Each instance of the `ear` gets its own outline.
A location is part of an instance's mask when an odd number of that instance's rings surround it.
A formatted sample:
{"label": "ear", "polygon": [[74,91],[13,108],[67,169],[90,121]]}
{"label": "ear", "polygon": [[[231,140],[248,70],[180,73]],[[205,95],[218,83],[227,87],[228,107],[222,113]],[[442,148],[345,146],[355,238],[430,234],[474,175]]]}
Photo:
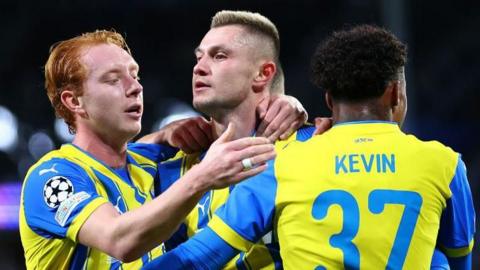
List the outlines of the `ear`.
{"label": "ear", "polygon": [[258,93],[264,90],[268,84],[273,78],[276,72],[276,66],[274,62],[270,61],[263,63],[260,67],[260,69],[255,77],[253,81],[253,85],[252,85],[254,92]]}
{"label": "ear", "polygon": [[326,103],[328,108],[332,111],[333,111],[333,101],[331,96],[329,92],[330,91],[326,91],[325,96]]}
{"label": "ear", "polygon": [[64,90],[61,94],[60,99],[61,97],[61,101],[65,107],[71,111],[74,115],[78,114],[81,116],[85,116],[88,114],[87,113],[83,107],[83,103],[81,97],[77,97],[72,90]]}
{"label": "ear", "polygon": [[387,91],[385,92],[390,92],[390,103],[392,108],[396,107],[400,102],[400,82],[397,80],[390,82],[387,87]]}

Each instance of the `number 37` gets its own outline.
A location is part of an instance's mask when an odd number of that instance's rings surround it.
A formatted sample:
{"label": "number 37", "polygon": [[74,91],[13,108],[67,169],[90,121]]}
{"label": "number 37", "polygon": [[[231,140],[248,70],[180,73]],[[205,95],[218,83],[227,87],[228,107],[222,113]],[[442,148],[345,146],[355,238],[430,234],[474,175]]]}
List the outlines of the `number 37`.
{"label": "number 37", "polygon": [[[386,269],[402,269],[416,224],[422,203],[422,197],[416,192],[410,191],[384,190],[378,189],[371,192],[368,198],[368,208],[371,213],[376,214],[381,214],[384,210],[385,204],[391,204],[404,205],[405,209],[402,216],[388,260]],[[320,194],[314,201],[312,209],[312,215],[316,220],[321,220],[326,217],[329,207],[333,205],[339,205],[343,211],[343,230],[339,233],[331,236],[330,241],[331,246],[341,249],[344,255],[344,265],[345,269],[359,269],[360,265],[360,255],[357,247],[351,242],[358,232],[360,216],[358,204],[354,197],[348,192],[341,190],[330,190]],[[322,266],[318,266],[316,270],[326,269]]]}

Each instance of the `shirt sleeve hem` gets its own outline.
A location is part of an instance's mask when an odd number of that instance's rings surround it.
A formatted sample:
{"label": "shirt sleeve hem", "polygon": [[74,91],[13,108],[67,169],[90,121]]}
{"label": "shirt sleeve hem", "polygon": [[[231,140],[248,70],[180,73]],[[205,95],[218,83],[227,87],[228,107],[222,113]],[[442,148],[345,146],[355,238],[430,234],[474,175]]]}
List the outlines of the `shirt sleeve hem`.
{"label": "shirt sleeve hem", "polygon": [[72,223],[67,231],[66,235],[67,237],[75,242],[77,242],[78,233],[81,227],[92,213],[100,206],[108,202],[105,198],[101,197],[97,197],[85,206],[82,211],[78,214]]}
{"label": "shirt sleeve hem", "polygon": [[440,246],[440,248],[446,255],[448,257],[454,258],[461,257],[465,256],[472,252],[474,243],[474,240],[472,239],[469,244],[468,246],[460,248],[448,248],[444,246]]}
{"label": "shirt sleeve hem", "polygon": [[217,235],[230,245],[238,250],[243,251],[247,251],[255,244],[245,239],[236,232],[227,224],[221,219],[218,216],[214,216],[208,225]]}

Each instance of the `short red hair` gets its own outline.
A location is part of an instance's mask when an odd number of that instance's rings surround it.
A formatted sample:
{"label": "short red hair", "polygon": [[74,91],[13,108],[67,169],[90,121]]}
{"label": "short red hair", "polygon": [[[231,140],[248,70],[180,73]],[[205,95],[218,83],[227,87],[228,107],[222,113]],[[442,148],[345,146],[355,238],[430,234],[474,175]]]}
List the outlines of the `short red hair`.
{"label": "short red hair", "polygon": [[83,84],[87,76],[88,71],[85,66],[81,63],[80,59],[82,50],[89,47],[101,44],[113,44],[118,46],[131,54],[130,50],[125,40],[122,35],[114,31],[100,30],[93,32],[88,32],[70,39],[58,42],[52,45],[50,49],[50,54],[44,68],[45,80],[45,86],[47,94],[58,118],[63,118],[72,134],[76,132],[74,114],[61,102],[61,93],[67,89],[73,91],[76,96],[81,96],[83,93]]}

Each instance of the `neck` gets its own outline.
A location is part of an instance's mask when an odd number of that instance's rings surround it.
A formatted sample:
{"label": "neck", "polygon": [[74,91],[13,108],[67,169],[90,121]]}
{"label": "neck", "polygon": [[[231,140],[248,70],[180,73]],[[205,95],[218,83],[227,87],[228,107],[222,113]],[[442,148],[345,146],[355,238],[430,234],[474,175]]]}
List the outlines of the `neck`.
{"label": "neck", "polygon": [[217,138],[227,129],[229,122],[233,123],[235,128],[235,132],[232,140],[250,136],[255,129],[257,124],[256,113],[256,104],[242,106],[243,104],[230,111],[225,111],[212,117],[213,126],[212,127],[215,138]]}
{"label": "neck", "polygon": [[392,111],[387,108],[376,103],[373,101],[369,102],[349,103],[339,102],[333,105],[332,112],[332,116],[333,124],[344,122],[359,121],[375,120],[382,121],[393,121]]}
{"label": "neck", "polygon": [[103,136],[89,129],[79,127],[72,143],[90,154],[99,160],[111,167],[116,168],[122,167],[126,165],[126,141],[115,140],[107,136]]}

